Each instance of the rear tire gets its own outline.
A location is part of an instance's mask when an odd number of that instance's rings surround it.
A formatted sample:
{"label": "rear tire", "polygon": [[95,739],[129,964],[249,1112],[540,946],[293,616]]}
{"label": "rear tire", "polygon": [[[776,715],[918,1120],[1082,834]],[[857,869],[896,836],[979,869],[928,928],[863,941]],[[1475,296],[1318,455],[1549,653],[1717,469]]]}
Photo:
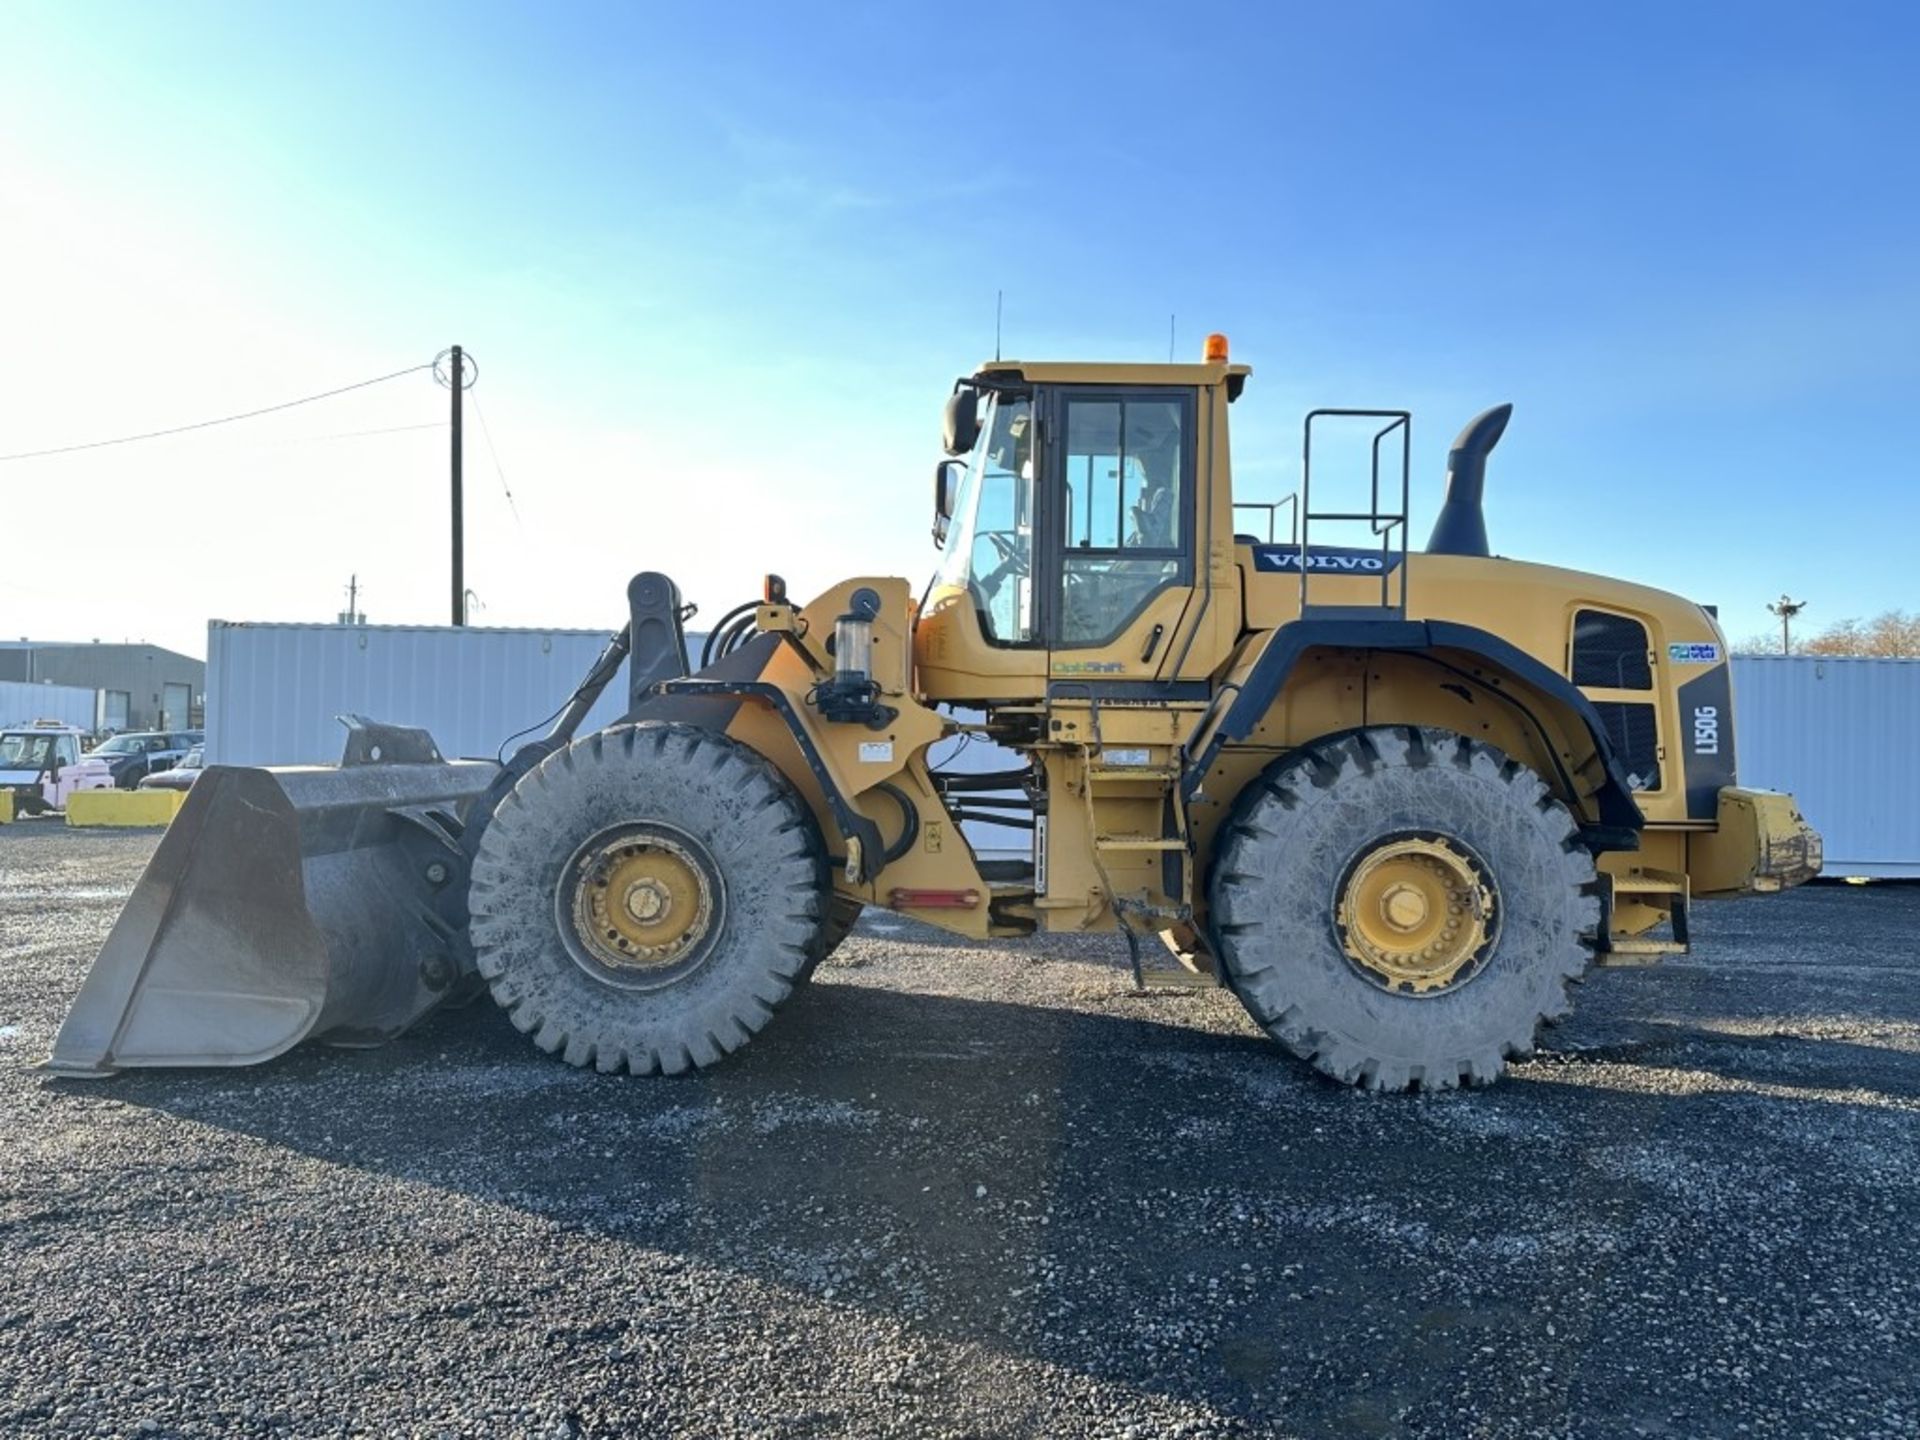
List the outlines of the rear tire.
{"label": "rear tire", "polygon": [[[1245,789],[1221,835],[1209,889],[1214,947],[1250,1015],[1276,1040],[1335,1080],[1379,1090],[1445,1089],[1494,1081],[1510,1057],[1530,1053],[1538,1025],[1567,1012],[1566,986],[1590,964],[1601,913],[1592,858],[1579,842],[1574,819],[1536,773],[1482,742],[1433,728],[1379,727],[1320,742],[1285,756]],[[1397,864],[1410,883],[1366,881],[1378,864]],[[1431,872],[1444,880],[1435,904],[1416,893]],[[1381,951],[1391,952],[1396,925],[1413,935],[1404,956]],[[1373,931],[1362,936],[1362,898],[1372,899]]]}
{"label": "rear tire", "polygon": [[676,724],[645,723],[596,733],[550,755],[523,778],[500,804],[484,833],[471,875],[471,933],[480,972],[516,1027],[572,1065],[638,1074],[677,1073],[714,1064],[761,1029],[803,974],[826,914],[819,881],[822,850],[813,820],[784,777],[758,754],[723,735]]}

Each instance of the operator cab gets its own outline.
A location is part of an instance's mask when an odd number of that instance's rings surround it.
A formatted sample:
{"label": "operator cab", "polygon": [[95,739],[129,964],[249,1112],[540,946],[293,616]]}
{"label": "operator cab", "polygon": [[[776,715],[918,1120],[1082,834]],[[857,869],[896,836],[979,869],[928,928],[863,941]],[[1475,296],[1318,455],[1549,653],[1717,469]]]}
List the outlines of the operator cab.
{"label": "operator cab", "polygon": [[1208,456],[1225,453],[1225,420],[1214,397],[1236,395],[1249,371],[1225,363],[1224,344],[1202,365],[1076,365],[999,362],[958,383],[947,412],[946,460],[937,471],[935,533],[942,551],[916,637],[922,687],[934,699],[1041,699],[1065,677],[1082,693],[1095,675],[1109,682],[1171,681],[1182,669],[1198,619],[1197,589],[1207,589],[1197,538],[1207,529],[1213,488],[1207,481]]}

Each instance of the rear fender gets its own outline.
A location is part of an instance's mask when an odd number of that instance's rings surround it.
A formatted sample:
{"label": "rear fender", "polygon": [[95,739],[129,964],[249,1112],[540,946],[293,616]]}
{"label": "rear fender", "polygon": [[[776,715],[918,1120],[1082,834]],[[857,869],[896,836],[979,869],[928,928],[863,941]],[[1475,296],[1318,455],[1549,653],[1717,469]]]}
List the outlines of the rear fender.
{"label": "rear fender", "polygon": [[[1436,669],[1436,680],[1475,689],[1520,713],[1537,737],[1543,775],[1594,834],[1613,848],[1629,848],[1645,821],[1593,706],[1566,678],[1511,643],[1474,627],[1444,621],[1302,620],[1282,626],[1238,668],[1221,693],[1217,716],[1197,734],[1182,784],[1189,798],[1197,795],[1222,748],[1249,740],[1266,722],[1310,651],[1392,652]],[[1419,714],[1381,716],[1367,713],[1359,723],[1447,723]],[[1584,742],[1585,753],[1566,757],[1560,739],[1576,737]],[[1270,743],[1296,745],[1314,736],[1281,735]]]}

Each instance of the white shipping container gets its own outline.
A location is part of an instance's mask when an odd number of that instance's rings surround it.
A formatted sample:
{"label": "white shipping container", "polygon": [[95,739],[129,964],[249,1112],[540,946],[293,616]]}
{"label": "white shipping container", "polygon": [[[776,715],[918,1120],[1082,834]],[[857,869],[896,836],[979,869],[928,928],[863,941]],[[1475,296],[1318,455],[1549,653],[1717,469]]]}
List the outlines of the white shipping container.
{"label": "white shipping container", "polygon": [[[565,703],[608,639],[604,631],[232,623],[210,623],[206,715],[209,764],[337,763],[344,735],[335,717],[348,712],[428,729],[448,756],[492,756],[514,732],[539,726]],[[1742,784],[1791,791],[1824,837],[1829,875],[1920,876],[1920,660],[1744,656],[1733,660],[1739,773]],[[45,717],[91,729],[97,716],[95,690],[0,681],[0,724],[21,724]],[[978,740],[942,742],[930,758],[939,767],[972,772],[1014,768],[1020,757]],[[967,836],[984,859],[1028,855],[1027,831],[969,822]],[[587,718],[588,729],[614,723],[627,707],[624,670]]]}
{"label": "white shipping container", "polygon": [[1792,792],[1809,822],[1822,833],[1828,876],[1920,877],[1920,660],[1803,656],[1738,656],[1733,661],[1737,774],[1742,785]]}
{"label": "white shipping container", "polygon": [[[563,707],[608,641],[609,631],[306,624],[256,624],[215,621],[209,623],[206,719],[208,764],[338,764],[346,733],[335,717],[350,713],[429,730],[446,757],[493,757],[514,732],[537,727]],[[608,686],[585,723],[587,731],[613,723],[628,708],[625,669]]]}
{"label": "white shipping container", "polygon": [[93,689],[73,686],[19,681],[0,681],[0,726],[11,727],[30,725],[39,720],[51,720],[87,731],[95,729],[99,692]]}
{"label": "white shipping container", "polygon": [[[335,764],[340,758],[345,732],[335,717],[351,713],[429,730],[446,756],[494,757],[509,735],[542,722],[561,708],[600,653],[609,635],[603,631],[215,622],[209,624],[206,717],[208,763],[240,765]],[[970,773],[1015,768],[1022,758],[979,739],[942,741],[928,758],[934,766]],[[965,831],[981,858],[1025,858],[1030,852],[1030,834],[1011,827],[970,822]],[[616,722],[627,707],[627,676],[623,668],[584,723],[588,731]],[[690,664],[696,664],[703,636],[689,636]],[[92,692],[88,691],[86,723],[92,724]]]}

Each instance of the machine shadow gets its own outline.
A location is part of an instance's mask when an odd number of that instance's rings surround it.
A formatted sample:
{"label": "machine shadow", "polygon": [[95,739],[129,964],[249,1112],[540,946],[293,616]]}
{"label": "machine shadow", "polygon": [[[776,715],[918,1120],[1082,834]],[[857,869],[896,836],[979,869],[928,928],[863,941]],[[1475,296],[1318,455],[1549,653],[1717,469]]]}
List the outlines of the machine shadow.
{"label": "machine shadow", "polygon": [[1646,1068],[1697,1073],[1739,1087],[1774,1087],[1790,1091],[1856,1092],[1894,1102],[1920,1101],[1920,1053],[1828,1036],[1805,1036],[1783,1031],[1769,1034],[1746,1033],[1670,1020],[1633,1020],[1616,1028],[1626,1033],[1596,1042],[1550,1034],[1543,1036],[1537,1053],[1546,1060],[1573,1062],[1588,1066]]}
{"label": "machine shadow", "polygon": [[[318,1158],[504,1205],[618,1244],[655,1250],[887,1317],[915,1330],[1268,1422],[1279,1412],[1304,1434],[1352,1433],[1359,1420],[1444,1396],[1452,1358],[1507,1335],[1532,1341],[1560,1303],[1553,1266],[1525,1265],[1484,1285],[1475,1268],[1502,1254],[1526,1255],[1572,1226],[1614,1223],[1623,1199],[1661,1203],[1620,1168],[1587,1160],[1694,1130],[1703,1099],[1520,1078],[1474,1095],[1367,1099],[1324,1081],[1259,1037],[1186,1023],[1228,996],[1115,997],[1105,1010],[1063,1010],[880,989],[826,975],[737,1056],[703,1076],[651,1081],[576,1072],[535,1051],[490,1004],[439,1017],[387,1049],[354,1054],[308,1049],[248,1073],[144,1073],[112,1081],[113,1098]],[[1907,1095],[1920,1083],[1920,1057],[1877,1054]],[[1755,1095],[1751,1103],[1829,1116],[1837,1107]],[[1409,1293],[1454,1295],[1462,1309],[1407,1304]]]}

